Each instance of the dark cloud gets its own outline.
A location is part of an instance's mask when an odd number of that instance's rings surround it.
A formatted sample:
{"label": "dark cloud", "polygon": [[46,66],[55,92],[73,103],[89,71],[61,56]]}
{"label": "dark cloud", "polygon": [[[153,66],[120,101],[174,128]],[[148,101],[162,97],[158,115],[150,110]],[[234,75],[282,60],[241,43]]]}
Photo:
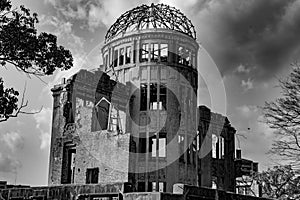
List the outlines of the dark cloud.
{"label": "dark cloud", "polygon": [[130,3],[118,0],[93,0],[89,1],[79,0],[46,0],[51,3],[64,18],[75,20],[73,28],[76,28],[78,21],[83,21],[90,31],[100,28],[106,30],[115,20],[119,16],[125,11],[143,3],[149,4],[151,2],[173,3],[187,15],[193,22],[197,30],[199,40],[211,55],[220,69],[222,74],[232,73],[238,66],[242,65],[251,70],[250,76],[255,76],[255,80],[273,77],[283,67],[287,67],[293,61],[298,58],[298,53],[300,53],[300,40],[299,36],[300,26],[300,16],[299,11],[300,5],[300,1],[296,0],[222,0],[207,0],[187,1],[184,3],[180,1],[158,0],[146,0],[142,2],[138,0],[130,1]]}
{"label": "dark cloud", "polygon": [[201,4],[200,10],[192,19],[197,28],[199,40],[212,56],[223,74],[231,73],[241,64],[246,66],[255,68],[254,72],[258,79],[273,77],[279,69],[288,66],[292,59],[296,59],[298,55],[300,43],[299,33],[300,29],[300,16],[299,12],[300,5],[300,1],[290,0],[263,0],[265,1],[253,0],[244,1],[236,0],[228,1],[207,1],[205,10]]}

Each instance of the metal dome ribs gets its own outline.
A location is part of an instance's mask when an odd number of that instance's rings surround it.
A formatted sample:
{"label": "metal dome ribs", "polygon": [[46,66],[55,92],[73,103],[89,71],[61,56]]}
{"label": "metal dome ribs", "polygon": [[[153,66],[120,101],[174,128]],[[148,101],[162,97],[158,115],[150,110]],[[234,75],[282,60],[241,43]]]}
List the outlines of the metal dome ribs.
{"label": "metal dome ribs", "polygon": [[151,4],[150,6],[144,5],[139,6],[122,14],[116,21],[109,29],[105,37],[105,42],[109,42],[110,40],[119,35],[124,33],[138,30],[149,29],[154,28],[152,29],[157,29],[161,28],[168,29],[180,32],[185,34],[195,39],[196,39],[196,32],[191,20],[186,17],[182,12],[174,7],[162,4]]}

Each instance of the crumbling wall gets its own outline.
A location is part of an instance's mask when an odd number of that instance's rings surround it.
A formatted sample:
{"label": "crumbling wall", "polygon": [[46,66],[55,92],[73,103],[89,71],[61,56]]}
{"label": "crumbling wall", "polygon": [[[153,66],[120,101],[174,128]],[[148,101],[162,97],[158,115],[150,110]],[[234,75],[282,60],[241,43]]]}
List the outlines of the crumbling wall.
{"label": "crumbling wall", "polygon": [[[53,110],[53,117],[51,143],[49,174],[49,185],[55,185],[63,183],[78,183],[82,184],[86,183],[88,168],[99,168],[98,182],[106,183],[113,182],[128,182],[129,142],[130,135],[125,129],[120,133],[119,131],[101,130],[95,131],[91,129],[93,123],[97,123],[98,119],[95,116],[95,105],[101,97],[105,97],[110,101],[118,101],[118,99],[127,100],[123,95],[127,91],[123,89],[124,85],[118,85],[105,74],[101,72],[92,73],[85,70],[81,70],[66,82],[56,86],[52,89],[54,99]],[[126,113],[123,111],[121,115],[122,122],[126,122]],[[67,147],[73,151],[71,155],[65,147]]]}
{"label": "crumbling wall", "polygon": [[80,144],[76,146],[76,150],[75,167],[76,165],[74,182],[84,184],[86,177],[86,168],[92,168],[99,167],[99,182],[127,182],[128,180],[129,142],[130,133],[120,134],[106,130],[91,132],[92,119],[92,115],[94,107],[92,102],[83,104],[79,102],[84,99],[76,98],[76,116],[75,114],[76,128],[77,126],[76,133],[80,139]]}

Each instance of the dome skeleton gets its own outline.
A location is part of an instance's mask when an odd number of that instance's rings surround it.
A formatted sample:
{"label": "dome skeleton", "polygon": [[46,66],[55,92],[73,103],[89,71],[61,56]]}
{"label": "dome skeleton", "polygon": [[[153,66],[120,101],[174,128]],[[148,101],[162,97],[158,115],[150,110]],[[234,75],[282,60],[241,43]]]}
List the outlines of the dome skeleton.
{"label": "dome skeleton", "polygon": [[124,33],[138,30],[151,29],[151,28],[156,29],[168,29],[180,32],[186,34],[196,40],[196,32],[194,27],[191,21],[179,10],[174,7],[171,7],[167,5],[161,4],[156,4],[156,5],[152,3],[150,6],[144,5],[139,6],[122,14],[116,21],[109,29],[105,37],[105,44],[111,40],[119,35]]}

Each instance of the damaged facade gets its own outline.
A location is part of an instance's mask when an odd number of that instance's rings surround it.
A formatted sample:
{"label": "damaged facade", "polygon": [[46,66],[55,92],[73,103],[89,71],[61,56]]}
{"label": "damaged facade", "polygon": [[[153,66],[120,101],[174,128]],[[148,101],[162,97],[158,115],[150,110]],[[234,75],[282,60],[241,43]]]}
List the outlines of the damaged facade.
{"label": "damaged facade", "polygon": [[[71,184],[130,183],[132,191],[143,192],[172,192],[174,184],[180,183],[198,186],[215,187],[223,190],[235,192],[237,172],[235,154],[235,131],[226,117],[213,113],[206,107],[197,105],[198,74],[197,70],[198,64],[197,55],[199,47],[195,37],[195,31],[192,24],[184,15],[174,8],[160,4],[138,7],[122,15],[108,31],[102,53],[104,63],[102,67],[94,71],[81,70],[72,77],[53,88],[53,115],[49,172],[49,185]],[[200,157],[203,145],[211,151]]]}

